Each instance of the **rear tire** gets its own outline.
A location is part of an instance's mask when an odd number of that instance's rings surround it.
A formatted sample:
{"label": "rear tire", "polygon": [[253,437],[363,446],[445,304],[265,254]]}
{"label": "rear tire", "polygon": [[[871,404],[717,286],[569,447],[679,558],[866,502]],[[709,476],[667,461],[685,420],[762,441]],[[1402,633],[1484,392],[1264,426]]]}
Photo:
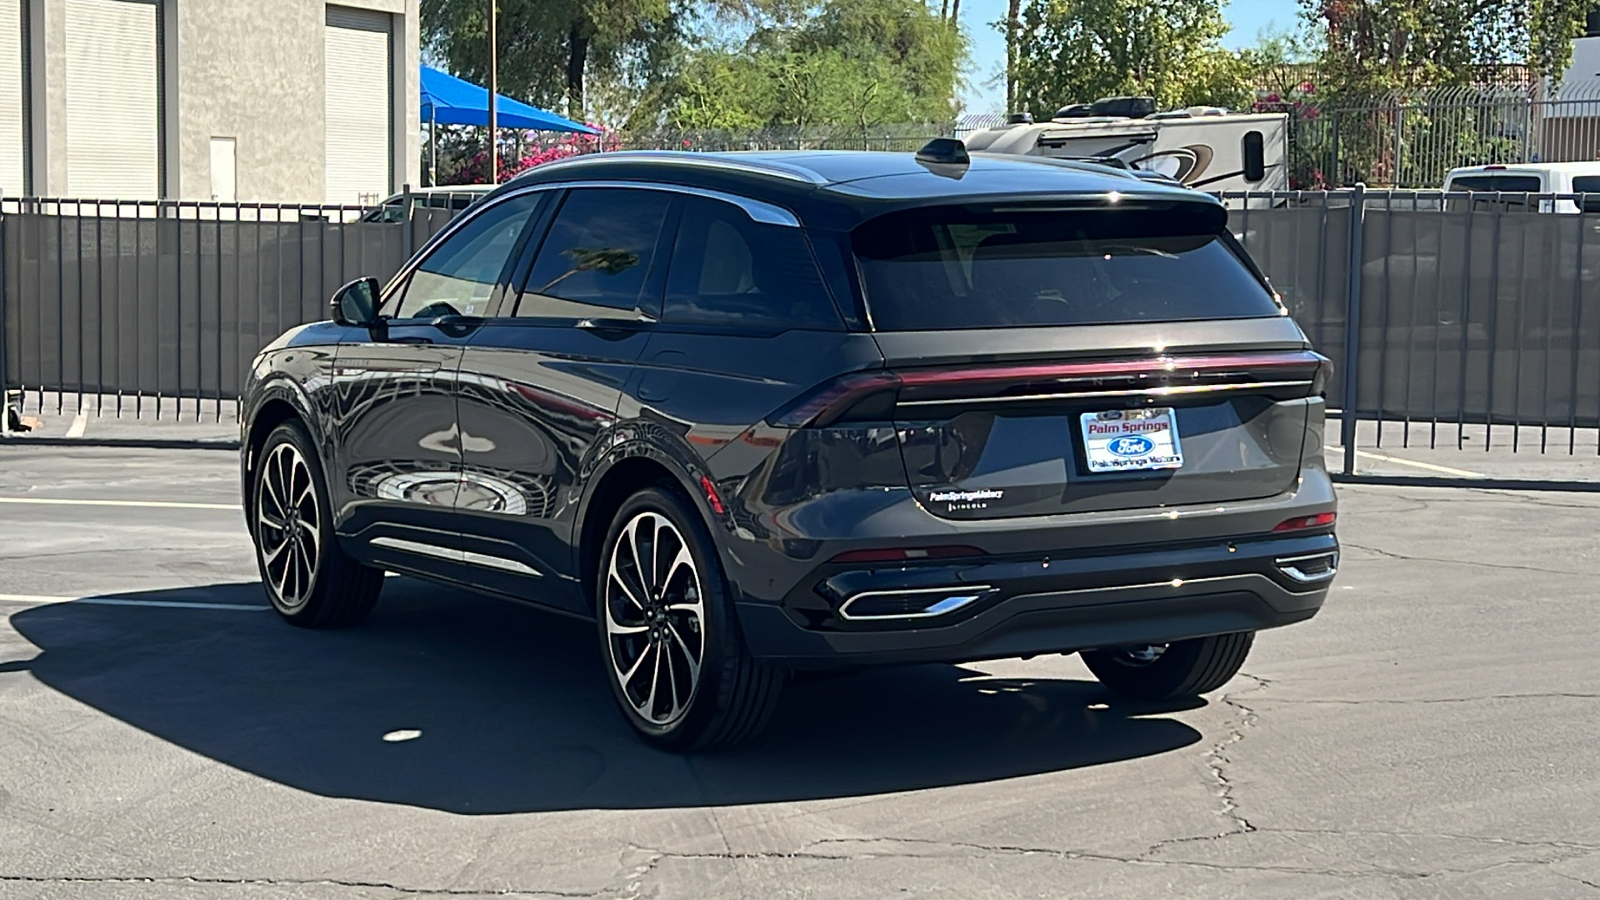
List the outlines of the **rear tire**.
{"label": "rear tire", "polygon": [[615,515],[601,550],[595,585],[598,632],[607,678],[622,713],[636,733],[653,746],[674,751],[706,750],[730,747],[752,737],[766,724],[777,704],[786,673],[754,661],[747,651],[714,544],[698,512],[673,486],[647,487],[628,499]]}
{"label": "rear tire", "polygon": [[258,454],[253,479],[250,529],[264,589],[275,610],[287,621],[300,627],[327,628],[351,626],[363,620],[375,606],[384,581],[384,572],[364,565],[344,553],[335,536],[326,479],[315,446],[299,422],[292,421],[279,425],[267,437]]}
{"label": "rear tire", "polygon": [[1228,634],[1180,641],[1165,645],[1113,648],[1085,651],[1080,654],[1085,664],[1102,684],[1116,694],[1137,700],[1161,700],[1198,695],[1218,689],[1235,676],[1244,663],[1253,643],[1254,631]]}

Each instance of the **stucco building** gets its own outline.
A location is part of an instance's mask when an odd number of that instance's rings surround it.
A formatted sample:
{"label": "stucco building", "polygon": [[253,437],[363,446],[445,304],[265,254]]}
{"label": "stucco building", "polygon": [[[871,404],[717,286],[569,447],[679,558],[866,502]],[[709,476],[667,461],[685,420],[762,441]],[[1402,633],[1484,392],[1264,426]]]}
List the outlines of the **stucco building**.
{"label": "stucco building", "polygon": [[418,0],[129,0],[0,0],[0,194],[120,199],[175,199],[357,203],[419,181]]}

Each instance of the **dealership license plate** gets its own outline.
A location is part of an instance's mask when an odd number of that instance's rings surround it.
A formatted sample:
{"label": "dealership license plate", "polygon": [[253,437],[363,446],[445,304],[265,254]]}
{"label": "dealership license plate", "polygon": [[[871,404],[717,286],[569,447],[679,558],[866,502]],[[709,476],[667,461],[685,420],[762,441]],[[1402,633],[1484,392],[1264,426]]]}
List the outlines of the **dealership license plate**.
{"label": "dealership license plate", "polygon": [[1091,473],[1179,468],[1183,463],[1174,410],[1171,407],[1128,410],[1113,410],[1083,414],[1081,420],[1088,468]]}

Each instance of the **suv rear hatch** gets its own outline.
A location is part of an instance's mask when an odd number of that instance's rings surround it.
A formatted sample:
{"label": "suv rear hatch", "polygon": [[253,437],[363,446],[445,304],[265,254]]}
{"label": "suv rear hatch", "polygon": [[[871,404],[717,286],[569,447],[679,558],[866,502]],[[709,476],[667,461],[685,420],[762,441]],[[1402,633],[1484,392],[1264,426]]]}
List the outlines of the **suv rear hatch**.
{"label": "suv rear hatch", "polygon": [[1321,414],[1320,392],[1328,371],[1225,231],[1226,210],[1200,201],[1113,202],[1087,207],[1017,205],[920,208],[872,219],[851,234],[866,303],[888,371],[861,376],[856,388],[835,396],[840,417],[893,418],[908,482],[925,508],[944,518],[969,519],[1216,503],[1272,496],[1295,487],[1310,413]]}

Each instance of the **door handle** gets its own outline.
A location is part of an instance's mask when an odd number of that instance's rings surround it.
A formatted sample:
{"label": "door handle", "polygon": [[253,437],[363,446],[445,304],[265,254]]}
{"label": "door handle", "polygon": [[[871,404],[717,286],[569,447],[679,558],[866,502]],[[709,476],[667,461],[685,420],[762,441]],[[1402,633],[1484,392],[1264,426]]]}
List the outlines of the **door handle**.
{"label": "door handle", "polygon": [[628,319],[595,317],[583,319],[576,323],[577,328],[597,333],[602,336],[622,336],[643,331],[655,325],[657,320],[648,316]]}
{"label": "door handle", "polygon": [[434,342],[432,338],[421,336],[404,336],[390,338],[389,342],[393,343],[413,345],[432,345]]}
{"label": "door handle", "polygon": [[428,323],[447,335],[457,338],[463,337],[484,324],[484,318],[479,316],[455,315],[437,316]]}

